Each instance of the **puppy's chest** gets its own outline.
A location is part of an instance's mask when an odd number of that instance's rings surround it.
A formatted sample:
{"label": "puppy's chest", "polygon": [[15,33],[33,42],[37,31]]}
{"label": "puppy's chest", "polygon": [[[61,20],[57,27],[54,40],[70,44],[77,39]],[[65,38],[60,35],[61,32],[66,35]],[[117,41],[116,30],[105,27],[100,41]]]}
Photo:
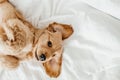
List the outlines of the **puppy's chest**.
{"label": "puppy's chest", "polygon": [[29,44],[25,46],[26,47],[22,49],[21,53],[26,53],[26,54],[31,51],[32,51],[32,47],[33,49],[32,44]]}
{"label": "puppy's chest", "polygon": [[17,54],[15,56],[21,59],[26,59],[33,54],[31,54],[32,52],[32,44],[30,44],[28,45],[23,49],[21,50],[23,51],[21,51]]}

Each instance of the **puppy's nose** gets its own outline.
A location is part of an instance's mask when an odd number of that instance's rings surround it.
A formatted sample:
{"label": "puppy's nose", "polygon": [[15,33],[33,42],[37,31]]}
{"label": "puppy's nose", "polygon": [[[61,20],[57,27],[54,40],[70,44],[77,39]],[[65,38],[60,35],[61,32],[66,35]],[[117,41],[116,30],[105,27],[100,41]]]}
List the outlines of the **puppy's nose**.
{"label": "puppy's nose", "polygon": [[45,61],[46,60],[46,56],[43,54],[42,53],[39,57],[41,61]]}

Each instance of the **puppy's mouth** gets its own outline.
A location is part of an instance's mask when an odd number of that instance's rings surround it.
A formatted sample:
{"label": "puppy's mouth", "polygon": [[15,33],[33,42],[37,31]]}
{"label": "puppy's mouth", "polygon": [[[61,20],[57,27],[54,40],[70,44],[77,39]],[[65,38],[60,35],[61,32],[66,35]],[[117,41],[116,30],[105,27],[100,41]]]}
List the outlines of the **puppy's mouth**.
{"label": "puppy's mouth", "polygon": [[48,57],[48,55],[47,57],[45,53],[43,53],[39,54],[37,49],[36,47],[35,54],[36,59],[42,63],[44,63],[51,60],[53,58],[58,54],[56,52],[60,50],[61,49],[63,48],[61,47],[57,47],[59,48],[55,48],[57,49],[53,51],[54,54]]}

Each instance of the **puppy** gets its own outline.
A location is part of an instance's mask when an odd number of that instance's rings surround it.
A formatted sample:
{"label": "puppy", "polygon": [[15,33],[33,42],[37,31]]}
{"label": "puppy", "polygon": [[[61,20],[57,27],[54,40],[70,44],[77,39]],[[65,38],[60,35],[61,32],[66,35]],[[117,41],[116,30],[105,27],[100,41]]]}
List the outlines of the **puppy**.
{"label": "puppy", "polygon": [[43,32],[40,36],[41,37],[37,37],[40,38],[36,40],[38,40],[36,45],[35,46],[33,54],[34,52],[35,54],[35,56],[37,60],[42,62],[47,74],[51,77],[55,77],[59,76],[61,69],[62,61],[63,45],[63,41],[67,38],[73,33],[73,29],[72,29],[71,25],[62,24],[54,22],[55,23],[50,24],[47,28],[45,28]]}
{"label": "puppy", "polygon": [[57,77],[60,75],[62,62],[63,45],[63,41],[69,37],[73,32],[71,25],[57,23],[55,22],[51,24],[49,24],[46,28],[42,29],[40,29],[36,28],[26,21],[20,13],[6,0],[0,0],[0,62],[1,66],[9,68],[15,68],[19,66],[20,61],[22,61],[34,58],[42,63],[45,70],[47,74],[51,77]]}

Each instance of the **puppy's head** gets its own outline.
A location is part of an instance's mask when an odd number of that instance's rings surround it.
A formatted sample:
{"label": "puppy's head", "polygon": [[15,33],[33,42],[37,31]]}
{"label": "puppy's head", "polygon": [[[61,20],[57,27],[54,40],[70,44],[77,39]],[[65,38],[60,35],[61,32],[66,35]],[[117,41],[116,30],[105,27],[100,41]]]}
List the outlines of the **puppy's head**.
{"label": "puppy's head", "polygon": [[63,49],[62,46],[63,40],[69,37],[73,32],[73,30],[71,26],[70,25],[62,24],[60,24],[55,22],[51,24],[41,33],[41,36],[40,34],[39,38],[35,46],[34,52],[36,59],[42,62],[47,74],[52,77],[57,77],[60,73],[61,67],[62,57],[62,53]]}

